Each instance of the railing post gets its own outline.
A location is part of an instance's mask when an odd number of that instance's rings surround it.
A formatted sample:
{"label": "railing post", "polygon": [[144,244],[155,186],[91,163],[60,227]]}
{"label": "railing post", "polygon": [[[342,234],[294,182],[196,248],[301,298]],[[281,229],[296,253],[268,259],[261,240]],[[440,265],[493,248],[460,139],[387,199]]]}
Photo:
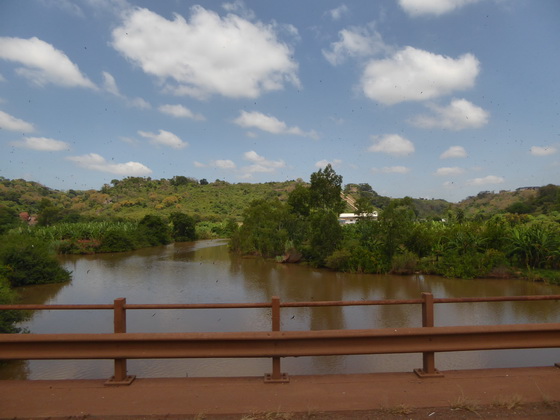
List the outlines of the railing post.
{"label": "railing post", "polygon": [[[107,385],[130,385],[136,377],[127,375],[127,359],[120,359],[114,359],[114,376],[105,383]],[[114,334],[126,333],[126,298],[118,298],[114,300]]]}
{"label": "railing post", "polygon": [[[272,356],[272,374],[265,374],[265,383],[284,383],[289,381],[287,374],[281,374],[281,358],[278,356]],[[280,298],[276,296],[273,296],[271,302],[271,311],[272,331],[278,332],[281,329]]]}
{"label": "railing post", "polygon": [[[434,327],[434,298],[432,293],[426,292],[422,292],[422,327]],[[435,367],[435,352],[423,352],[423,365],[422,369],[415,369],[414,372],[421,377],[439,377],[443,376]]]}

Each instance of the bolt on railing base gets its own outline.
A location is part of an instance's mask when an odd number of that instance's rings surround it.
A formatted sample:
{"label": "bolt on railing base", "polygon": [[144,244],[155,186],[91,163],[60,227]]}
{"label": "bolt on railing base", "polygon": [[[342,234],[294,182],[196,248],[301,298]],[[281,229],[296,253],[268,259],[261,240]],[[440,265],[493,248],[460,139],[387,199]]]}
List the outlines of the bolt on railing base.
{"label": "bolt on railing base", "polygon": [[289,383],[290,381],[288,374],[284,373],[282,373],[279,378],[274,378],[272,374],[265,374],[264,379],[264,383]]}
{"label": "bolt on railing base", "polygon": [[422,369],[413,369],[414,373],[420,378],[435,378],[444,377],[444,376],[441,372],[436,369],[434,372],[430,373],[426,372]]}
{"label": "bolt on railing base", "polygon": [[126,376],[124,380],[115,380],[115,377],[113,376],[103,384],[106,386],[127,386],[131,384],[135,380],[136,376],[137,375],[128,375],[130,376]]}

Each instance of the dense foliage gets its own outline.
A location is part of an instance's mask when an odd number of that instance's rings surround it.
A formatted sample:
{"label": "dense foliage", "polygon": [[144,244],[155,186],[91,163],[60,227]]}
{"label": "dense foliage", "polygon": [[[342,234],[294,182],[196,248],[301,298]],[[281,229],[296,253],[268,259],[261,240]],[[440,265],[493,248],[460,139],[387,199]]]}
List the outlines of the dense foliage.
{"label": "dense foliage", "polygon": [[[330,268],[338,271],[372,273],[407,273],[422,272],[460,278],[521,275],[532,276],[540,270],[553,270],[544,276],[551,281],[560,282],[560,212],[556,211],[536,216],[501,213],[488,218],[468,217],[461,207],[448,211],[444,218],[427,219],[420,217],[415,201],[409,197],[386,202],[377,220],[366,217],[360,218],[356,224],[341,226],[337,219],[340,203],[333,197],[340,196],[341,178],[328,166],[324,171],[312,174],[310,187],[298,185],[288,197],[287,204],[276,200],[255,201],[245,211],[243,224],[231,241],[232,249],[237,252],[287,260],[290,255],[299,254],[309,263]],[[357,199],[359,209],[365,213],[374,206],[363,195]],[[360,191],[375,199],[367,185],[360,185]],[[547,197],[555,197],[546,187]],[[323,190],[325,198],[318,200]]]}

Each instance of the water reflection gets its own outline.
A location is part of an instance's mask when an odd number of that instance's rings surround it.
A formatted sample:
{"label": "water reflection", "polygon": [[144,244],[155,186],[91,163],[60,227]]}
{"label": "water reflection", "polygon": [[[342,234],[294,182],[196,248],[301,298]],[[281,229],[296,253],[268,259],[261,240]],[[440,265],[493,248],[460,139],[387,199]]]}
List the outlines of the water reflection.
{"label": "water reflection", "polygon": [[[128,303],[188,303],[267,302],[275,295],[286,301],[416,299],[426,290],[438,297],[493,296],[508,295],[560,294],[560,288],[514,280],[461,280],[419,275],[409,276],[364,275],[335,273],[302,265],[284,265],[252,258],[230,255],[223,241],[199,241],[140,250],[135,252],[89,256],[70,256],[63,258],[64,265],[74,273],[72,282],[66,284],[30,287],[22,290],[25,303],[111,303],[115,298],[126,297]],[[189,310],[127,311],[128,332],[241,331],[266,331],[271,329],[270,309],[225,309],[221,310]],[[282,330],[305,330],[416,327],[421,325],[420,305],[392,305],[364,307],[284,308],[282,312]],[[517,323],[560,322],[560,316],[556,302],[504,302],[489,303],[438,304],[435,311],[436,325],[471,325]],[[140,377],[179,376],[259,376],[271,370],[271,361],[266,359],[220,360],[201,359],[183,360],[129,360],[129,371]],[[283,361],[283,370],[295,374],[350,373],[396,371],[408,371],[421,366],[421,355],[379,355],[288,358]],[[522,351],[464,352],[436,355],[436,364],[440,370],[486,367],[549,365],[558,361],[558,349]],[[0,368],[0,378],[58,379],[63,378],[105,378],[112,375],[112,363],[108,361],[32,361],[11,364]],[[112,328],[112,313],[108,311],[38,311],[22,325],[35,333],[110,332]]]}

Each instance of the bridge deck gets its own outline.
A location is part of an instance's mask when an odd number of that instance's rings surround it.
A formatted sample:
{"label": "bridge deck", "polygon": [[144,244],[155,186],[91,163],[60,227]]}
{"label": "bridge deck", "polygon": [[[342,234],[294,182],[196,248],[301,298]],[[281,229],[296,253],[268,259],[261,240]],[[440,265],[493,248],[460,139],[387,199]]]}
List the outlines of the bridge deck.
{"label": "bridge deck", "polygon": [[[242,418],[241,414],[290,412],[303,413],[312,418],[322,413],[355,412],[384,409],[391,410],[403,405],[418,408],[434,407],[446,411],[454,403],[489,405],[499,402],[520,400],[524,403],[539,403],[552,408],[551,415],[537,418],[555,418],[560,408],[560,370],[556,367],[446,371],[444,377],[419,379],[414,373],[384,373],[352,375],[293,376],[288,384],[265,384],[262,378],[193,378],[137,379],[129,386],[104,386],[104,380],[21,381],[13,380],[0,380],[0,419],[21,418],[118,418],[226,418]],[[254,416],[244,418],[259,418]]]}

